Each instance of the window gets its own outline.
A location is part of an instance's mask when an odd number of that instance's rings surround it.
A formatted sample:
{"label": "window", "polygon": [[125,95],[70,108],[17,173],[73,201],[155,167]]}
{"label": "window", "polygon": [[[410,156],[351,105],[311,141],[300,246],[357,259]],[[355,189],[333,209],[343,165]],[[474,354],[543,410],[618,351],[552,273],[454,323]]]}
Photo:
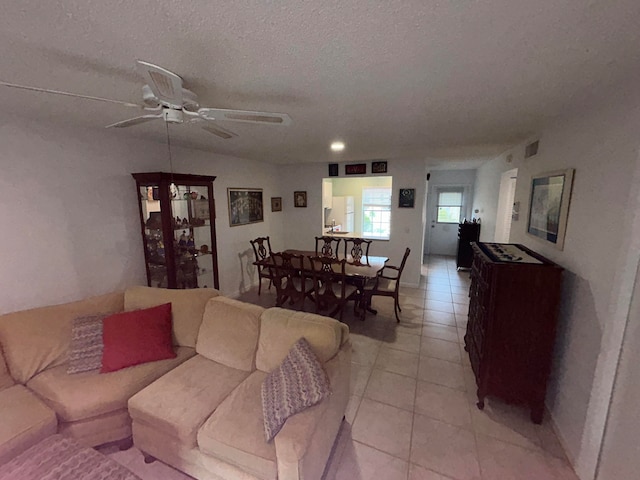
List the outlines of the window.
{"label": "window", "polygon": [[438,189],[437,216],[437,223],[459,223],[461,219],[463,196],[463,188],[446,188],[444,189]]}
{"label": "window", "polygon": [[390,233],[391,203],[392,189],[387,187],[364,187],[362,191],[363,215],[363,220],[362,233],[364,237],[371,238],[390,239]]}

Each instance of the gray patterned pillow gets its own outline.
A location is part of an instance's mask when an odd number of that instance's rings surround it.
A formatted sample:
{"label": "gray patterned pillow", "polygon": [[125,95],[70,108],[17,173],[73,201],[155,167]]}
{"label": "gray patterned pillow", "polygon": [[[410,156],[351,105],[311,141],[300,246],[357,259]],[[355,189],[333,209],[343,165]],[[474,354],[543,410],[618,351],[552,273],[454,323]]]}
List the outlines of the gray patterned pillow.
{"label": "gray patterned pillow", "polygon": [[72,335],[69,356],[68,374],[73,374],[90,371],[99,371],[102,363],[103,345],[103,319],[108,315],[104,314],[97,314],[78,317],[73,320],[72,329]]}
{"label": "gray patterned pillow", "polygon": [[279,367],[268,374],[262,385],[261,391],[265,433],[267,441],[271,441],[280,430],[289,417],[306,409],[320,402],[331,394],[329,380],[321,365],[306,339],[300,338],[293,346]]}

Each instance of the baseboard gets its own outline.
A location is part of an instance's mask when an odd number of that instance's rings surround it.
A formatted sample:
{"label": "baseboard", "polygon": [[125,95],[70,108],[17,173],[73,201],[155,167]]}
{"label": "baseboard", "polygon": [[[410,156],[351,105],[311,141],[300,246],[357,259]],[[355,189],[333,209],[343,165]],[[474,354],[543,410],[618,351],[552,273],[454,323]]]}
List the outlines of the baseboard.
{"label": "baseboard", "polygon": [[570,451],[567,447],[567,443],[561,433],[550,411],[545,404],[545,416],[549,419],[551,427],[563,450],[566,458],[578,478],[580,478],[576,470],[576,461],[574,457],[570,454]]}

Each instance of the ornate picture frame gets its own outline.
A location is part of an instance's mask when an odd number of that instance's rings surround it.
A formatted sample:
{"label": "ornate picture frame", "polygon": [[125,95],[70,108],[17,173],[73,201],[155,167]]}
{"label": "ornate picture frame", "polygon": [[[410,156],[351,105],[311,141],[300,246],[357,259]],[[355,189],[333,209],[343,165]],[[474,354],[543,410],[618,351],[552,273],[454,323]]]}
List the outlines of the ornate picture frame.
{"label": "ornate picture frame", "polygon": [[278,212],[282,211],[282,198],[280,197],[271,197],[271,211],[274,212]]}

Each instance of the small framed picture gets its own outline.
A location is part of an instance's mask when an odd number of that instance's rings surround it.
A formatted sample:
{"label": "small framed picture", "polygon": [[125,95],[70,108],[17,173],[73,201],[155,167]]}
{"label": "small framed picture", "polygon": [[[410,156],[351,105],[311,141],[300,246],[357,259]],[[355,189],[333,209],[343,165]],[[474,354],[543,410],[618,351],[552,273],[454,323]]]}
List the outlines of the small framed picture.
{"label": "small framed picture", "polygon": [[366,174],[366,168],[367,164],[365,163],[362,163],[358,164],[353,164],[345,165],[345,174],[348,175],[361,175]]}
{"label": "small framed picture", "polygon": [[399,208],[414,208],[415,200],[415,189],[411,188],[401,188],[399,192]]}
{"label": "small framed picture", "polygon": [[387,162],[385,161],[373,161],[371,169],[372,173],[387,173]]}
{"label": "small framed picture", "polygon": [[280,197],[271,197],[271,211],[274,212],[278,212],[282,211],[282,198]]}
{"label": "small framed picture", "polygon": [[299,207],[306,208],[307,206],[307,192],[305,191],[295,191],[294,194],[294,205],[295,207]]}
{"label": "small framed picture", "polygon": [[337,163],[333,163],[328,165],[328,173],[330,177],[335,177],[339,175],[339,166]]}

